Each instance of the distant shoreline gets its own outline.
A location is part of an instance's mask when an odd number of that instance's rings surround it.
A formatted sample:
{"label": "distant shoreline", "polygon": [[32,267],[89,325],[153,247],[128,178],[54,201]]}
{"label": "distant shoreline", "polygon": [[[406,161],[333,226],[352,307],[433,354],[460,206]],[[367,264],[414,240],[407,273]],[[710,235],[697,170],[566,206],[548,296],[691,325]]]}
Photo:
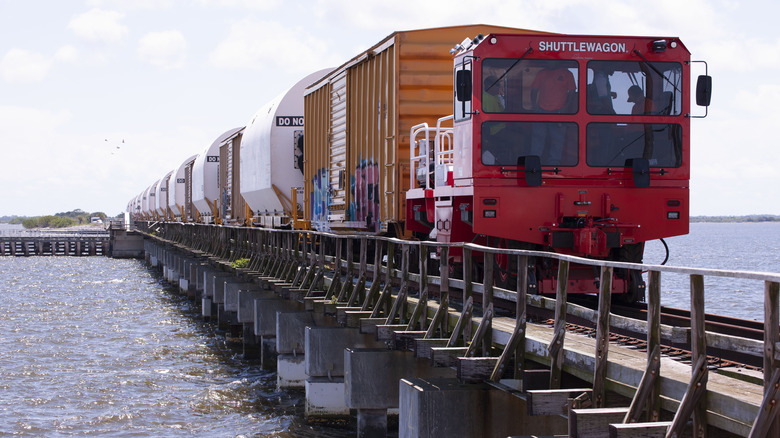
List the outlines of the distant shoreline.
{"label": "distant shoreline", "polygon": [[747,215],[743,216],[690,216],[690,223],[703,222],[714,222],[731,223],[754,222],[780,222],[780,216],[774,215]]}

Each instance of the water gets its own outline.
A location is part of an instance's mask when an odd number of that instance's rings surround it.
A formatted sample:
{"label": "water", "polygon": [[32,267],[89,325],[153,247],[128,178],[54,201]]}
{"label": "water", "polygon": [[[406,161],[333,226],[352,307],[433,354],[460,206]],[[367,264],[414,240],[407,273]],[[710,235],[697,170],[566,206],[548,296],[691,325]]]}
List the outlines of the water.
{"label": "water", "polygon": [[[354,437],[354,427],[309,426],[303,418],[305,399],[302,391],[276,391],[275,374],[261,370],[259,363],[243,360],[240,350],[209,324],[201,322],[194,304],[175,293],[139,261],[103,258],[48,257],[0,258],[0,435],[47,436],[103,435],[120,436],[210,436]],[[761,271],[780,271],[780,223],[693,223],[690,235],[667,239],[671,252],[669,265]],[[706,312],[763,320],[763,282],[705,277]],[[687,276],[662,274],[662,304],[686,308],[690,307]],[[658,264],[664,259],[664,249],[655,241],[647,246],[645,263]]]}
{"label": "water", "polygon": [[103,258],[45,257],[17,258],[0,256],[0,435],[55,436],[96,435],[127,436],[231,436],[330,437],[355,436],[352,428],[311,427],[303,421],[304,393],[297,391],[275,391],[275,374],[262,370],[258,364],[242,359],[240,348],[230,344],[209,324],[200,322],[190,301],[177,295],[138,261]]}
{"label": "water", "polygon": [[[759,223],[691,223],[689,235],[665,239],[671,251],[667,265],[717,269],[771,272],[780,272],[780,222],[763,222]],[[763,281],[710,277],[705,276],[705,312],[763,321],[764,285]],[[687,275],[662,273],[661,305],[690,309],[690,281]],[[659,240],[647,243],[644,262],[650,264],[660,264],[664,258],[665,252]]]}

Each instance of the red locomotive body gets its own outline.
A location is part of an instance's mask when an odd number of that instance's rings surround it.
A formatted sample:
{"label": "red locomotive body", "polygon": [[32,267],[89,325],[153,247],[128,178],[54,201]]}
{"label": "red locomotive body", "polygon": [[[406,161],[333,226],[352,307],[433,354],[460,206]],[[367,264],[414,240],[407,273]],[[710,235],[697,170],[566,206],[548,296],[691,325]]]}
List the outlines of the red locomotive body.
{"label": "red locomotive body", "polygon": [[[412,189],[407,192],[407,229],[434,237],[440,242],[473,241],[502,247],[549,250],[584,257],[641,262],[645,241],[688,233],[689,217],[690,127],[690,54],[677,38],[612,37],[596,36],[493,34],[458,45],[454,62],[454,114],[433,127],[418,125],[411,130]],[[631,293],[630,300],[642,299],[644,285],[638,271],[615,274],[613,293]],[[598,274],[589,269],[573,270],[568,289],[573,292],[598,292]],[[530,273],[540,294],[556,292],[555,266],[533,266]]]}

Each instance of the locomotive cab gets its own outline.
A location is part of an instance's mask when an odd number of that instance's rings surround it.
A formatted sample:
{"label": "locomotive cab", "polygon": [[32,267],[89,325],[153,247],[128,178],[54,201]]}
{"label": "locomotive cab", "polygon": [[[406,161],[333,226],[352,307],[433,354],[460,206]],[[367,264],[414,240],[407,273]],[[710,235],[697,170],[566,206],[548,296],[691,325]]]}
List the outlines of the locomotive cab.
{"label": "locomotive cab", "polygon": [[[407,227],[442,242],[473,242],[515,248],[545,250],[585,257],[641,263],[645,241],[688,233],[689,216],[690,141],[690,54],[677,38],[608,37],[596,36],[494,34],[465,41],[454,49],[454,105],[452,118],[443,118],[435,129],[419,126],[412,130],[412,170],[431,169],[433,179],[420,178],[407,196]],[[612,293],[631,293],[631,300],[642,299],[644,286],[639,273],[617,272]],[[598,274],[589,269],[572,270],[568,285],[571,292],[598,292]],[[555,266],[534,266],[539,293],[556,292]],[[708,105],[712,81],[705,75],[697,92],[697,103]]]}

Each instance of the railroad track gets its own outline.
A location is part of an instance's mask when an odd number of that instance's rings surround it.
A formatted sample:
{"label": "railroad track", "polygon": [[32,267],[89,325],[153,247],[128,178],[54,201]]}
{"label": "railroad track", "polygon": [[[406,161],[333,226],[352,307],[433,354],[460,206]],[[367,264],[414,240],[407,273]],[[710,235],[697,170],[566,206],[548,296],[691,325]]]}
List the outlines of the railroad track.
{"label": "railroad track", "polygon": [[[705,328],[709,332],[761,341],[763,340],[763,322],[717,315],[705,314]],[[763,358],[734,351],[717,349],[708,347],[708,362],[711,369],[734,367],[758,371],[763,370]],[[690,314],[688,310],[671,307],[661,307],[661,324],[679,327],[690,327]],[[662,354],[685,363],[691,363],[690,345],[675,343],[668,339],[662,339]],[[646,351],[647,345],[644,333],[611,332],[609,341]],[[647,308],[642,302],[632,306],[612,304],[611,312],[621,316],[644,321],[647,321]],[[596,327],[592,322],[575,319],[566,323],[566,331],[592,336],[596,336]],[[589,297],[575,297],[572,302],[595,310],[597,306],[597,299]],[[553,325],[552,315],[542,312],[537,314],[535,319],[540,323]]]}
{"label": "railroad track", "polygon": [[[730,317],[721,315],[705,314],[705,327],[707,331],[750,339],[763,340],[763,322]],[[690,311],[683,309],[661,306],[661,324],[683,327],[690,327]],[[647,316],[647,309],[645,303],[638,303],[633,306],[611,306],[612,313],[636,319],[646,320]]]}
{"label": "railroad track", "polygon": [[[743,368],[757,371],[761,371],[762,367],[744,362],[755,362],[751,360],[736,360],[728,359],[715,355],[708,354],[708,368],[713,369],[732,367]],[[647,344],[646,340],[631,336],[614,333],[610,333],[610,341],[621,345],[630,347],[645,351],[647,350]],[[668,345],[662,345],[661,353],[675,360],[690,364],[691,362],[691,354],[690,350]],[[596,329],[573,323],[566,323],[566,331],[576,333],[594,337],[596,336]],[[542,322],[554,326],[554,320],[548,319]]]}

